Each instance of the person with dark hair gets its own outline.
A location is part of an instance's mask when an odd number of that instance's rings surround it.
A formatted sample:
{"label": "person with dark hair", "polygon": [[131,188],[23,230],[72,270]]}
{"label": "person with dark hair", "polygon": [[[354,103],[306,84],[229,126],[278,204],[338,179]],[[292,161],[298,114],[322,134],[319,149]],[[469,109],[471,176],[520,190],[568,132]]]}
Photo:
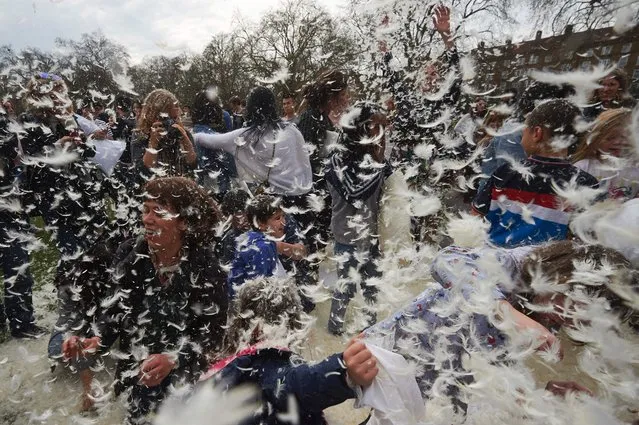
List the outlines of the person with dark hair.
{"label": "person with dark hair", "polygon": [[479,127],[481,122],[488,112],[486,99],[480,97],[468,106],[468,112],[459,119],[454,128],[454,132],[465,138],[468,141],[472,141],[474,131]]}
{"label": "person with dark hair", "polygon": [[233,155],[239,178],[253,189],[265,189],[270,193],[287,197],[303,195],[310,191],[312,183],[312,175],[308,152],[304,143],[304,139],[295,125],[282,122],[278,114],[275,95],[271,89],[258,86],[251,91],[248,97],[245,119],[245,127],[223,134],[209,134],[199,133],[195,135],[196,143],[206,149],[221,149]]}
{"label": "person with dark hair", "polygon": [[128,422],[143,423],[146,415],[155,410],[167,394],[169,387],[195,383],[221,347],[228,304],[224,275],[210,248],[215,236],[215,228],[219,215],[217,207],[211,198],[191,180],[183,177],[155,178],[146,184],[142,222],[144,226],[144,236],[124,242],[116,252],[113,274],[113,288],[110,294],[102,303],[104,310],[96,322],[95,336],[90,338],[71,336],[64,341],[62,351],[65,358],[72,359],[102,354],[119,338],[119,352],[117,364],[115,389],[116,395],[128,391]]}
{"label": "person with dark hair", "polygon": [[306,249],[302,243],[284,243],[286,221],[286,217],[280,206],[280,198],[264,195],[258,195],[246,206],[246,217],[253,230],[237,238],[237,247],[228,278],[228,291],[230,299],[234,296],[236,289],[247,281],[260,276],[268,277],[273,276],[282,278],[286,276],[286,271],[281,262],[280,255],[299,261],[306,255]]}
{"label": "person with dark hair", "polygon": [[527,115],[533,111],[540,101],[555,99],[562,99],[574,93],[572,87],[566,85],[558,86],[542,83],[534,82],[524,91],[518,101],[514,114],[506,120],[484,152],[481,167],[481,174],[485,177],[479,182],[477,192],[481,191],[490,176],[510,158],[515,161],[523,161],[528,157],[521,144],[522,136],[521,126]]}
{"label": "person with dark hair", "polygon": [[551,100],[536,107],[527,117],[521,144],[529,158],[521,163],[521,168],[516,164],[506,163],[496,170],[485,185],[479,191],[473,203],[473,210],[486,218],[491,224],[489,235],[491,242],[499,246],[508,247],[540,243],[552,240],[567,239],[570,214],[568,205],[562,201],[555,188],[567,185],[573,180],[578,187],[598,188],[598,182],[594,177],[571,165],[568,159],[568,147],[574,144],[578,137],[576,126],[581,114],[576,106],[565,100]]}
{"label": "person with dark hair", "polygon": [[220,240],[216,245],[216,254],[222,265],[230,265],[235,257],[236,249],[236,239],[244,233],[250,230],[251,226],[247,218],[246,210],[251,198],[247,192],[239,189],[232,189],[225,194],[221,205],[222,214],[226,217],[228,227],[224,232]]}
{"label": "person with dark hair", "polygon": [[[196,149],[199,170],[197,179],[199,184],[208,189],[214,191],[220,199],[231,187],[231,179],[238,176],[232,155],[222,150],[209,150],[197,144]],[[192,115],[193,129],[193,134],[202,133],[209,134],[226,133],[227,129],[224,117],[224,113],[216,94],[213,90],[204,90],[197,93],[193,101]]]}
{"label": "person with dark hair", "polygon": [[238,292],[231,309],[234,313],[229,320],[225,352],[227,357],[212,365],[209,371],[211,379],[205,383],[228,390],[244,385],[256,385],[260,391],[260,408],[243,424],[252,425],[265,424],[282,425],[292,423],[308,425],[327,425],[323,410],[355,397],[356,387],[368,387],[378,373],[377,360],[364,344],[354,339],[349,342],[344,352],[332,355],[318,363],[309,364],[295,353],[307,334],[302,306],[296,290],[285,282],[256,279],[243,285]]}
{"label": "person with dark hair", "polygon": [[229,101],[229,112],[232,118],[232,130],[236,130],[242,128],[244,125],[245,119],[243,115],[244,111],[243,112],[242,101],[239,96],[233,96]]}
{"label": "person with dark hair", "polygon": [[297,123],[296,105],[295,98],[295,94],[288,92],[282,93],[282,109],[283,113],[282,120],[288,122]]}
{"label": "person with dark hair", "polygon": [[[325,174],[332,203],[331,229],[335,238],[335,256],[347,258],[338,265],[338,276],[344,283],[334,292],[328,326],[328,330],[333,334],[341,334],[347,306],[355,293],[356,283],[351,281],[353,268],[361,278],[361,285],[364,296],[371,310],[376,301],[377,289],[369,280],[380,276],[375,263],[380,256],[377,228],[383,185],[391,170],[390,165],[384,160],[386,117],[378,106],[370,103],[362,102],[356,104],[345,114],[343,130],[338,142],[338,148],[330,155]],[[374,312],[369,311],[369,325],[374,324],[376,316]]]}
{"label": "person with dark hair", "polygon": [[622,69],[616,68],[606,76],[599,82],[601,86],[595,92],[592,99],[592,104],[584,109],[584,116],[590,121],[594,120],[600,114],[604,111],[611,109],[622,108],[626,108],[630,109],[634,108],[636,101],[628,92],[629,86],[628,76]]}
{"label": "person with dark hair", "polygon": [[22,198],[20,191],[14,185],[16,177],[20,174],[19,160],[18,138],[10,133],[9,126],[12,122],[7,114],[0,113],[0,203],[5,208],[0,208],[0,265],[3,277],[3,299],[0,303],[0,343],[4,342],[10,335],[16,338],[35,338],[43,333],[42,329],[35,324],[32,296],[33,279],[29,265],[29,255],[24,242],[19,235],[28,232],[28,217],[25,210],[28,205],[21,204]]}

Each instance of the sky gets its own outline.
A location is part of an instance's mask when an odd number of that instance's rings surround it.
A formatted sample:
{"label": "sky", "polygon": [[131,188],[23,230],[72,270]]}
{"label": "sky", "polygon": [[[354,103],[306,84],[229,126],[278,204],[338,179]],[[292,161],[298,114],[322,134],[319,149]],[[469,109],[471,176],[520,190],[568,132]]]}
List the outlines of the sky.
{"label": "sky", "polygon": [[[35,47],[45,51],[52,51],[55,47],[55,39],[59,37],[78,40],[82,34],[99,30],[110,39],[126,46],[134,64],[140,63],[145,56],[162,55],[169,56],[183,52],[200,53],[215,33],[231,31],[233,24],[239,17],[257,22],[262,15],[282,4],[283,0],[65,0],[0,0],[0,44],[10,44],[17,50],[27,47]],[[524,24],[529,20],[515,7],[516,19],[523,24],[514,26],[513,40],[526,39],[532,29]],[[344,14],[347,0],[315,0],[333,15]],[[485,27],[503,27],[495,22],[480,21],[477,31]],[[466,28],[472,33],[474,29]]]}
{"label": "sky", "polygon": [[[17,50],[28,46],[50,51],[55,47],[54,40],[58,37],[70,39],[79,39],[81,34],[101,30],[108,38],[126,46],[131,54],[133,63],[137,63],[145,56],[164,54],[169,55],[178,51],[201,52],[213,34],[231,30],[234,18],[241,16],[255,21],[270,9],[276,9],[281,0],[60,0],[0,0],[0,44],[10,44]],[[346,0],[316,0],[333,14],[340,13]]]}

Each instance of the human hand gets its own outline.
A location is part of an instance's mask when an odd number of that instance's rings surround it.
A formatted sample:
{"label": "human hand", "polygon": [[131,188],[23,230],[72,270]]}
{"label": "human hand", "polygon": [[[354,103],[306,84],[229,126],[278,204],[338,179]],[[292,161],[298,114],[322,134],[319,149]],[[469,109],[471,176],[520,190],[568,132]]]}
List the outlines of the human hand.
{"label": "human hand", "polygon": [[539,351],[551,351],[557,347],[558,349],[558,356],[561,361],[564,357],[564,352],[563,347],[560,342],[554,334],[549,331],[545,332],[541,339],[544,341],[538,348]]}
{"label": "human hand", "polygon": [[62,352],[65,359],[70,359],[79,357],[80,355],[85,356],[93,354],[98,350],[101,341],[99,337],[87,338],[83,338],[76,336],[71,336],[64,341],[62,345]]}
{"label": "human hand", "polygon": [[450,33],[450,9],[442,4],[440,4],[435,7],[435,13],[433,17],[433,22],[434,26],[438,33],[448,36]]}
{"label": "human hand", "polygon": [[379,371],[377,367],[377,360],[361,341],[356,337],[351,340],[343,354],[343,358],[346,365],[347,373],[351,381],[357,385],[363,386],[367,386],[371,384]]}
{"label": "human hand", "polygon": [[153,354],[141,363],[139,377],[140,383],[149,387],[153,387],[159,385],[169,374],[176,366],[176,362],[167,354]]}
{"label": "human hand", "polygon": [[155,149],[158,147],[160,139],[165,131],[164,127],[162,122],[157,121],[152,124],[149,139],[149,146]]}
{"label": "human hand", "polygon": [[549,381],[547,384],[545,389],[550,392],[557,396],[565,397],[568,392],[580,392],[588,394],[589,396],[593,396],[592,391],[585,387],[573,381]]}

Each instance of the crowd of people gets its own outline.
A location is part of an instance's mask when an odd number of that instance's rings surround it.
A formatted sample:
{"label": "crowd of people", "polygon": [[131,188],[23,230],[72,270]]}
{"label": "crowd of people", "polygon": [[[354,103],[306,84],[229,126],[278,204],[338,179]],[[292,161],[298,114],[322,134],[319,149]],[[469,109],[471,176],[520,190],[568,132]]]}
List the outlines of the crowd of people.
{"label": "crowd of people", "polygon": [[[573,87],[533,82],[524,92],[467,100],[462,97],[459,57],[450,30],[449,9],[437,7],[433,22],[447,49],[438,60],[426,60],[417,73],[405,73],[386,46],[380,46],[380,72],[385,102],[359,101],[345,71],[326,70],[300,92],[276,93],[268,87],[255,86],[244,100],[233,96],[226,111],[214,90],[201,90],[187,108],[169,90],[155,89],[139,102],[119,96],[107,106],[93,99],[73,101],[62,76],[45,72],[34,74],[23,91],[21,109],[7,100],[2,109],[0,155],[0,255],[4,276],[4,306],[0,311],[2,338],[38,338],[48,332],[35,323],[32,298],[33,278],[29,266],[34,216],[42,218],[60,253],[54,279],[58,296],[58,319],[50,334],[48,354],[53,364],[79,374],[83,385],[82,409],[93,408],[92,382],[95,364],[108,354],[116,359],[113,392],[126,395],[130,423],[143,423],[176,386],[214,383],[227,389],[251,382],[261,389],[263,407],[251,423],[283,423],[291,395],[297,403],[298,424],[324,424],[323,409],[360,395],[377,377],[381,366],[366,341],[412,360],[415,348],[425,357],[414,372],[420,398],[429,399],[436,381],[459,413],[467,410],[458,388],[473,379],[463,372],[462,354],[478,349],[503,354],[509,325],[520,334],[532,334],[532,349],[560,352],[557,328],[574,325],[575,306],[568,306],[567,295],[579,282],[572,278],[579,261],[615,270],[601,286],[587,288],[590,295],[603,298],[636,329],[635,312],[618,296],[619,286],[636,290],[639,284],[637,245],[594,244],[578,239],[571,230],[571,218],[583,208],[610,201],[639,217],[639,154],[627,77],[617,69],[604,78],[587,106],[572,102]],[[382,321],[376,314],[382,272],[379,223],[388,177],[400,175],[416,202],[409,202],[410,238],[416,250],[430,243],[441,251],[432,259],[432,279],[437,284]],[[303,341],[319,282],[319,266],[328,256],[336,259],[338,282],[333,291],[327,331],[335,335],[349,334],[347,310],[359,287],[365,301],[364,322],[342,352],[310,365],[295,352]],[[473,249],[454,245],[444,231],[447,220],[462,211],[482,216],[489,232],[485,246]],[[397,414],[373,405],[369,423],[398,423]],[[555,292],[539,291],[534,283],[540,273],[557,279]],[[550,391],[589,391],[577,383],[549,383]],[[442,208],[425,212],[420,201],[438,197]],[[637,233],[637,221],[618,224]],[[108,166],[104,158],[116,150],[116,162]],[[496,271],[485,266],[492,261],[501,277],[493,282]]]}

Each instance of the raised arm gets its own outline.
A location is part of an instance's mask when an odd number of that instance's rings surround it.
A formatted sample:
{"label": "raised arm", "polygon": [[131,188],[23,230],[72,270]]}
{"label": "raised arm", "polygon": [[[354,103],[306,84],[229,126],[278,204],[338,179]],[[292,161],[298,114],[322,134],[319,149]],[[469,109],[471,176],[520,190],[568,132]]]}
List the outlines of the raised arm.
{"label": "raised arm", "polygon": [[241,128],[228,133],[213,134],[197,133],[194,136],[196,144],[208,149],[219,149],[231,153],[235,153],[237,146],[236,141],[247,129]]}

